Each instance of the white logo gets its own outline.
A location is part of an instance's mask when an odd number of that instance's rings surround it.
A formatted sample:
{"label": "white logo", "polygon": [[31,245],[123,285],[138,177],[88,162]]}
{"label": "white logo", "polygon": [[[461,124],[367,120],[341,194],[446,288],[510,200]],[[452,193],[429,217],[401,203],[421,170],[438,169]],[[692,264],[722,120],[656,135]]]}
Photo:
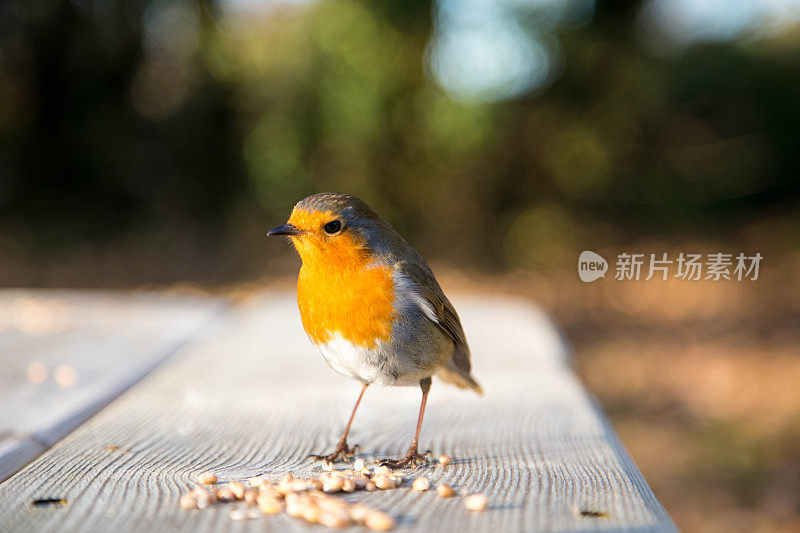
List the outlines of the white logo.
{"label": "white logo", "polygon": [[581,280],[588,283],[604,277],[608,269],[608,263],[603,257],[591,251],[584,251],[579,255],[578,266],[578,273]]}

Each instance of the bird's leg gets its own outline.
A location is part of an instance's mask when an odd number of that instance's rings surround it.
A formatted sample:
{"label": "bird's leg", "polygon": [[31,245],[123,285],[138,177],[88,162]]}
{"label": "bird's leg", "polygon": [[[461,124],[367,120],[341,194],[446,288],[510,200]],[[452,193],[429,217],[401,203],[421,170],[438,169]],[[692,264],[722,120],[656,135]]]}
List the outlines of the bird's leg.
{"label": "bird's leg", "polygon": [[428,394],[431,384],[431,377],[421,379],[420,384],[422,391],[422,398],[415,435],[414,439],[405,456],[398,460],[393,460],[387,459],[380,462],[380,465],[387,466],[394,469],[405,467],[409,465],[415,465],[421,462],[427,462],[427,456],[430,452],[423,454],[418,454],[418,442],[426,404]]}
{"label": "bird's leg", "polygon": [[368,384],[364,383],[343,434],[339,442],[333,452],[327,455],[321,455],[313,454],[308,457],[314,459],[314,461],[324,461],[327,463],[331,463],[340,457],[345,457],[352,456],[355,452],[358,445],[354,445],[353,447],[349,447],[346,440],[352,424],[354,417]]}

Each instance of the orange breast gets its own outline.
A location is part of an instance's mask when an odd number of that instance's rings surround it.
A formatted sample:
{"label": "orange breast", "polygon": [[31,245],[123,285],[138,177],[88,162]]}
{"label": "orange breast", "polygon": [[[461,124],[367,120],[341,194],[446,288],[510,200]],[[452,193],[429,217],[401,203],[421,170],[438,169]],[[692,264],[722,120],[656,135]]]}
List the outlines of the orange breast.
{"label": "orange breast", "polygon": [[391,269],[383,266],[369,266],[370,258],[365,248],[350,235],[341,235],[334,241],[321,246],[309,236],[293,239],[303,261],[298,280],[298,302],[304,328],[314,343],[325,343],[337,334],[357,345],[368,348],[375,347],[378,341],[389,341],[393,314],[394,286]]}

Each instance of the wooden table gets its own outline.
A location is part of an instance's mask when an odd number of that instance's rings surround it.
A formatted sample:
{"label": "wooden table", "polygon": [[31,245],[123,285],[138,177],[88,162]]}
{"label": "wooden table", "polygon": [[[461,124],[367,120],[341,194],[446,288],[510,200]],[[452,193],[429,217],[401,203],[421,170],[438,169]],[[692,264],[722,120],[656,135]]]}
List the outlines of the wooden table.
{"label": "wooden table", "polygon": [[[284,473],[307,474],[320,469],[303,459],[310,453],[330,450],[335,444],[360,386],[332,372],[304,337],[293,293],[267,292],[232,307],[217,299],[149,294],[9,291],[0,294],[0,361],[11,371],[0,376],[0,476],[19,471],[0,485],[0,531],[156,531],[181,529],[195,531],[278,531],[323,529],[284,515],[231,522],[224,504],[201,511],[181,510],[177,499],[200,471],[214,470],[223,481],[263,474],[276,478]],[[346,496],[386,510],[396,518],[399,531],[675,531],[674,525],[617,439],[607,421],[571,371],[564,342],[546,316],[526,302],[491,296],[456,295],[454,302],[461,315],[473,353],[474,374],[486,391],[483,397],[434,382],[421,437],[422,446],[455,458],[449,467],[420,466],[414,474],[453,485],[459,493],[483,492],[489,497],[490,508],[481,514],[465,511],[461,498],[445,499],[405,488]],[[418,388],[369,388],[351,431],[351,442],[360,444],[366,460],[402,455],[412,437],[419,400]],[[40,499],[66,500],[64,504],[32,505]],[[49,372],[41,385],[41,366],[30,367],[31,362],[41,362]]]}

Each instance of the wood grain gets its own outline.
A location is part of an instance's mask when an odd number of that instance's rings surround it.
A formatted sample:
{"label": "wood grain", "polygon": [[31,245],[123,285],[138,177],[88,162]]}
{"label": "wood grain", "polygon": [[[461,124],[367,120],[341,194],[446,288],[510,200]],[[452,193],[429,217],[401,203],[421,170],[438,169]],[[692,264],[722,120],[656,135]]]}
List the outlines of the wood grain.
{"label": "wood grain", "polygon": [[226,307],[221,300],[151,293],[113,293],[97,291],[2,290],[0,296],[0,396],[0,482],[98,411],[175,351]]}
{"label": "wood grain", "polygon": [[[301,329],[293,294],[269,293],[237,307],[214,324],[177,355],[0,487],[0,531],[172,531],[294,531],[314,529],[283,514],[235,523],[226,518],[229,508],[221,505],[202,511],[184,511],[178,505],[179,495],[199,472],[213,469],[223,481],[263,474],[310,473],[313,467],[303,459],[310,453],[329,451],[334,446],[360,386],[333,373],[311,347]],[[490,508],[482,513],[467,512],[460,497],[446,500],[407,488],[348,496],[388,511],[397,518],[400,531],[673,531],[675,527],[566,363],[565,346],[546,317],[530,306],[504,299],[475,296],[454,298],[473,352],[474,374],[484,387],[484,397],[433,382],[420,445],[455,458],[449,467],[420,467],[417,473],[454,486],[460,494],[483,491],[489,498]],[[405,451],[413,435],[419,399],[418,388],[368,388],[351,434],[368,458],[396,457]],[[66,505],[33,507],[31,501],[41,498],[65,498]],[[605,518],[586,516],[602,512]]]}

